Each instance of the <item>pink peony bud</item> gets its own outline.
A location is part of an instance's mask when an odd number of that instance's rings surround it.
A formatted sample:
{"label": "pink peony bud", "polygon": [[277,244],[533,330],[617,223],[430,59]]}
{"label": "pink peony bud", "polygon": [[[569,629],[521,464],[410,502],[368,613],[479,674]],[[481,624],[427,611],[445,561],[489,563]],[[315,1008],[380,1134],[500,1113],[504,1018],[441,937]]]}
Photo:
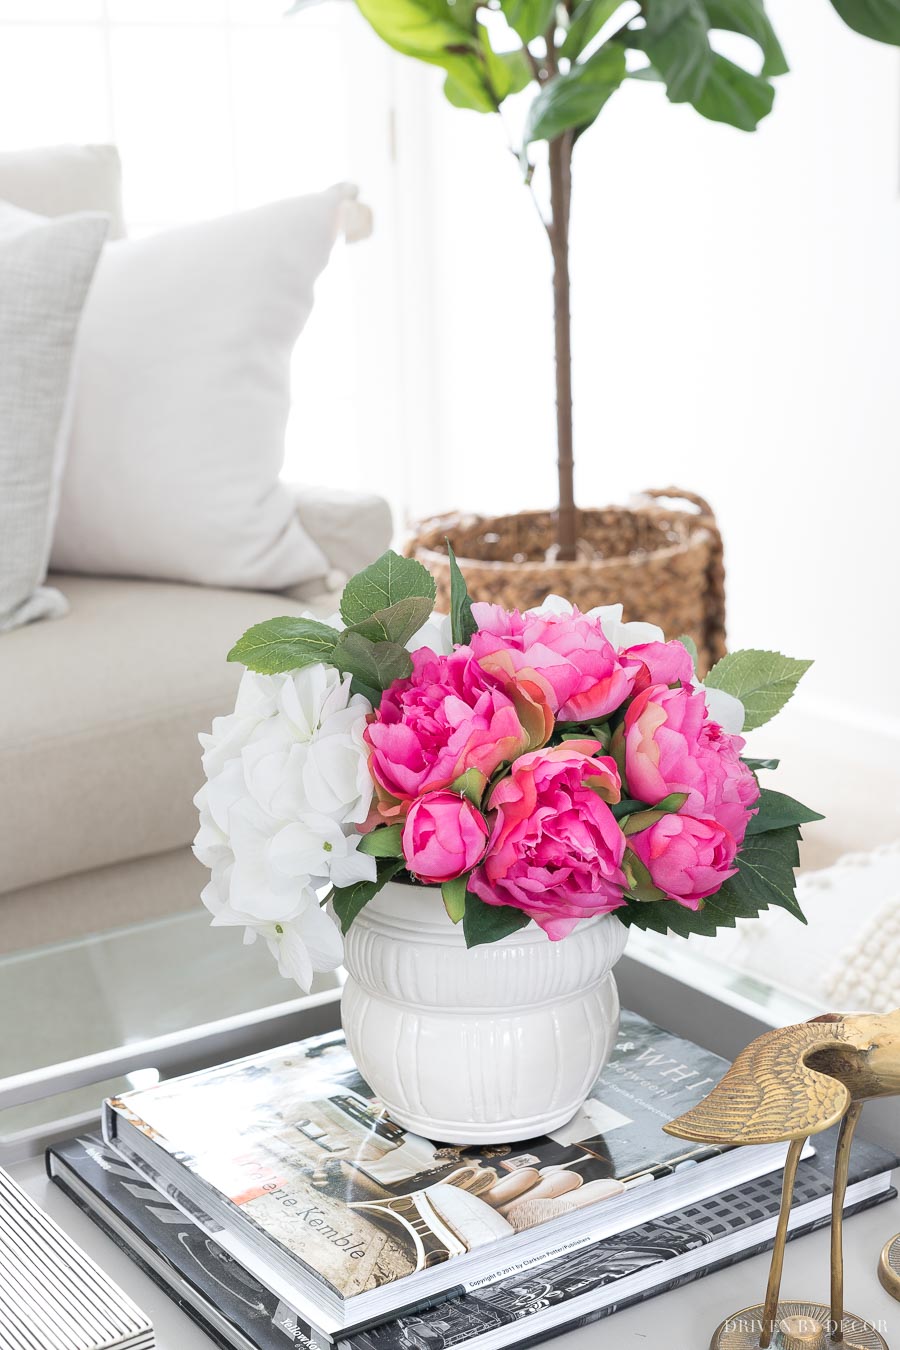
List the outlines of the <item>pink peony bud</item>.
{"label": "pink peony bud", "polygon": [[725,733],[719,725],[709,719],[704,693],[690,686],[673,689],[661,685],[649,687],[637,695],[628,709],[624,723],[624,751],[625,777],[629,795],[653,806],[675,791],[688,793],[681,813],[716,820],[733,836],[738,848],[742,844],[748,823],[759,796],[759,787],[750,769],[740,761],[743,739]]}
{"label": "pink peony bud", "polygon": [[489,830],[483,815],[467,798],[450,791],[428,793],[410,806],[402,834],[403,854],[410,871],[422,880],[432,884],[440,884],[458,877],[472,869],[481,859],[485,851]]}
{"label": "pink peony bud", "polygon": [[630,837],[627,844],[647,869],[655,886],[669,898],[692,910],[698,909],[702,900],[716,892],[737,869],[733,865],[737,847],[735,839],[722,825],[709,818],[695,818],[679,814],[667,814],[650,827]]}

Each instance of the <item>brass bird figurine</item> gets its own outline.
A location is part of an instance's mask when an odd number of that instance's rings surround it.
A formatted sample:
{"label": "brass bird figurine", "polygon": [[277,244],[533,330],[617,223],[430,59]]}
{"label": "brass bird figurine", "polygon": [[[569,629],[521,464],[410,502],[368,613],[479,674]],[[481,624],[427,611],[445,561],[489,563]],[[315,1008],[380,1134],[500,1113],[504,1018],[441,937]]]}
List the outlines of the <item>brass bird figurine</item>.
{"label": "brass bird figurine", "polygon": [[[791,1141],[785,1166],[782,1199],[758,1345],[766,1350],[774,1335],[789,1218],[798,1161],[807,1138],[842,1121],[836,1152],[832,1208],[830,1342],[839,1346],[844,1338],[842,1219],[851,1144],[864,1103],[870,1099],[900,1094],[900,1011],[884,1015],[829,1014],[804,1023],[770,1031],[753,1041],[737,1058],[716,1087],[698,1105],[663,1128],[673,1136],[699,1142],[726,1144],[759,1144]],[[881,1338],[869,1344],[885,1344]]]}

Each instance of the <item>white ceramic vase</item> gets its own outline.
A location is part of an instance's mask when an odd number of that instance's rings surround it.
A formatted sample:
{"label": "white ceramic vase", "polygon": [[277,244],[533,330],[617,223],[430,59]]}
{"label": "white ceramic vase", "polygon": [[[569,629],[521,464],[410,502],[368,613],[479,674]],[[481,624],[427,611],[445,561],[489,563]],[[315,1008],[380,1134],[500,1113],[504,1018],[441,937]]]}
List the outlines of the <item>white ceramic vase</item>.
{"label": "white ceramic vase", "polygon": [[627,929],[612,915],[583,920],[568,938],[554,943],[533,923],[501,941],[467,950],[461,926],[449,921],[438,889],[389,882],[358,915],[345,938],[345,964],[348,974],[341,1003],[345,1037],[363,1075],[397,1123],[429,1138],[460,1144],[505,1142],[533,1137],[563,1125],[578,1110],[612,1051],[618,1027],[619,1003],[612,969],[626,947]]}

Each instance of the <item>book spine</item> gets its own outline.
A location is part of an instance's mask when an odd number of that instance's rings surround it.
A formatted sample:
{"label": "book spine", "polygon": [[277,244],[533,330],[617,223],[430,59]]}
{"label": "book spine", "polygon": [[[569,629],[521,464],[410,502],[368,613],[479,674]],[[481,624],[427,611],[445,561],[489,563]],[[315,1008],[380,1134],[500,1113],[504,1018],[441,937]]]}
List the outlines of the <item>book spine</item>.
{"label": "book spine", "polygon": [[468,1290],[462,1283],[448,1289],[440,1291],[429,1297],[415,1302],[394,1307],[389,1314],[346,1325],[339,1334],[341,1347],[351,1338],[399,1319],[433,1311],[442,1304],[464,1296]]}
{"label": "book spine", "polygon": [[104,1142],[111,1148],[116,1148],[117,1122],[117,1115],[108,1098],[103,1103],[101,1111],[101,1131]]}

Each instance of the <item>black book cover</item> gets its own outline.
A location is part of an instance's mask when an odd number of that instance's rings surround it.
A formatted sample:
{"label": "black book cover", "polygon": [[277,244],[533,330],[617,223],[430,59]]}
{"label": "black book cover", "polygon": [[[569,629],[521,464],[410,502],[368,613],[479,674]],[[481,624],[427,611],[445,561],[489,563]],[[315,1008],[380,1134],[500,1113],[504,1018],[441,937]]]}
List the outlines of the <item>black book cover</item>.
{"label": "black book cover", "polygon": [[[552,1334],[591,1322],[631,1303],[680,1285],[766,1249],[772,1240],[759,1238],[758,1225],[776,1216],[780,1202],[780,1174],[775,1173],[602,1241],[576,1248],[440,1302],[437,1306],[340,1340],[346,1350],[450,1350],[489,1330],[516,1323],[516,1346],[534,1344]],[[119,1158],[98,1136],[82,1136],[48,1150],[48,1168],[53,1179],[221,1346],[244,1345],[256,1350],[312,1350],[328,1343]],[[796,1191],[796,1206],[822,1199],[830,1193],[834,1139],[821,1136],[819,1155],[800,1163]],[[568,1303],[652,1266],[660,1267],[652,1288],[584,1313],[567,1314]],[[684,1253],[731,1235],[743,1235],[741,1250],[674,1277],[665,1272]],[[889,1171],[896,1159],[861,1140],[854,1148],[850,1185]],[[552,1329],[529,1334],[529,1321],[551,1307],[559,1312]],[[157,1256],[156,1269],[144,1262],[131,1244],[133,1238],[142,1239]],[[828,1222],[825,1217],[799,1225],[792,1238]],[[896,1193],[889,1190],[850,1209],[864,1208]],[[117,1233],[104,1218],[104,1212],[116,1216],[123,1231]],[[218,1315],[236,1330],[237,1339],[214,1320]],[[206,1311],[196,1309],[185,1295],[185,1285]],[[73,1173],[78,1190],[66,1179]]]}

